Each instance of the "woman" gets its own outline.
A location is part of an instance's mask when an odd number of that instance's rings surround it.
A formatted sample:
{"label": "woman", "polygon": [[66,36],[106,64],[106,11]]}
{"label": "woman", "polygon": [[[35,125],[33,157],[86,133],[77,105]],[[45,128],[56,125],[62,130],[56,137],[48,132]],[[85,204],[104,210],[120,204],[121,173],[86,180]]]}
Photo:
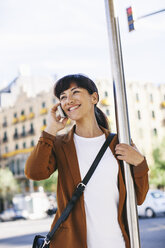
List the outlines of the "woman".
{"label": "woman", "polygon": [[[99,96],[97,88],[93,81],[83,75],[77,74],[66,76],[57,81],[54,90],[55,96],[59,99],[59,103],[55,105],[51,110],[48,124],[46,128],[42,133],[37,145],[29,157],[26,164],[25,173],[28,178],[35,180],[42,180],[48,178],[58,168],[57,202],[58,204],[58,210],[52,225],[56,222],[72,195],[75,188],[87,172],[99,150],[109,133],[106,117],[103,113],[97,106],[99,100]],[[138,205],[143,203],[148,189],[148,167],[145,158],[137,149],[135,145],[131,146],[124,144],[118,144],[116,134],[111,143],[109,149],[107,149],[96,170],[88,183],[83,195],[78,201],[66,221],[60,227],[55,234],[50,244],[50,247],[63,248],[117,248],[130,247],[129,235],[127,224],[125,200],[126,196],[126,192],[124,180],[122,160],[132,165],[134,177],[137,200]],[[66,126],[68,118],[75,121],[75,125],[68,134],[60,135],[56,134]],[[57,113],[58,104],[61,106],[67,117],[62,119]]]}

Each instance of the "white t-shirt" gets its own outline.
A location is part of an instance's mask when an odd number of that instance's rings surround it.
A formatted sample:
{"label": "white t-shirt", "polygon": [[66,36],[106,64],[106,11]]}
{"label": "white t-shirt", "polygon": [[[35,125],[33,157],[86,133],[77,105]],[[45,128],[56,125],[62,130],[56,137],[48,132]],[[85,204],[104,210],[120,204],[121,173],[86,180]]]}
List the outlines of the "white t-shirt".
{"label": "white t-shirt", "polygon": [[[104,154],[95,171],[88,183],[84,192],[84,200],[86,216],[87,230],[87,242],[88,248],[125,248],[125,244],[120,227],[118,221],[118,209],[119,195],[117,183],[118,181],[118,164],[109,147]],[[83,179],[94,160],[105,140],[105,134],[97,137],[91,138],[85,138],[74,134],[74,140],[78,159],[81,178]]]}

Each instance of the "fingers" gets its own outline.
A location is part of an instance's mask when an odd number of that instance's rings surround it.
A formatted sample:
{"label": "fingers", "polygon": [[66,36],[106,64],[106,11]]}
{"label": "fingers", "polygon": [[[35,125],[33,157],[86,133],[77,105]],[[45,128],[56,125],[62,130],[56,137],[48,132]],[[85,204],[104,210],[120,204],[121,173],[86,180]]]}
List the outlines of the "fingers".
{"label": "fingers", "polygon": [[57,111],[57,108],[60,104],[60,102],[56,104],[51,108],[51,112],[53,112],[53,113]]}
{"label": "fingers", "polygon": [[58,121],[62,120],[61,119],[61,116],[59,115],[54,118]]}
{"label": "fingers", "polygon": [[120,160],[122,160],[126,161],[127,157],[126,159],[126,156],[117,155],[119,156],[116,157]]}
{"label": "fingers", "polygon": [[119,143],[121,144],[116,145],[115,149],[115,153],[118,159],[123,160],[127,160],[127,158],[129,155],[132,149],[131,146],[128,145],[123,143]]}
{"label": "fingers", "polygon": [[62,122],[64,126],[65,126],[68,120],[67,116],[66,118],[63,118]]}

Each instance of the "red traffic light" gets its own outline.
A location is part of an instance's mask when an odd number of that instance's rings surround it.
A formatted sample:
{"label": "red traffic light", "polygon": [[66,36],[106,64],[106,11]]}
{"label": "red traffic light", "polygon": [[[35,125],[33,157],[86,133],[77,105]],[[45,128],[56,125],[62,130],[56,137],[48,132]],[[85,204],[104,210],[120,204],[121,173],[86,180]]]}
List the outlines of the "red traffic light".
{"label": "red traffic light", "polygon": [[130,32],[134,30],[134,22],[132,10],[132,7],[128,7],[126,10],[127,14],[128,25],[129,31]]}
{"label": "red traffic light", "polygon": [[132,7],[130,7],[126,9],[127,13],[127,15],[131,15],[132,13]]}

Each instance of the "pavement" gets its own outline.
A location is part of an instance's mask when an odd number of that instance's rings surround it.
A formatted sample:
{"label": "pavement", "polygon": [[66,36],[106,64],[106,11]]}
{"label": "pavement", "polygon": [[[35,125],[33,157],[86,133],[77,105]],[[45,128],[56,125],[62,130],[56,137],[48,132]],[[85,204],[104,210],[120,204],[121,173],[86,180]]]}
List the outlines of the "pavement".
{"label": "pavement", "polygon": [[[41,234],[45,235],[49,230],[51,224],[53,220],[53,217],[47,217],[47,218],[39,220],[20,220],[0,223],[0,248],[32,248],[32,243],[33,239],[36,234]],[[141,248],[165,248],[165,217],[158,217],[156,218],[148,219],[144,218],[139,220],[140,231],[141,243]]]}

